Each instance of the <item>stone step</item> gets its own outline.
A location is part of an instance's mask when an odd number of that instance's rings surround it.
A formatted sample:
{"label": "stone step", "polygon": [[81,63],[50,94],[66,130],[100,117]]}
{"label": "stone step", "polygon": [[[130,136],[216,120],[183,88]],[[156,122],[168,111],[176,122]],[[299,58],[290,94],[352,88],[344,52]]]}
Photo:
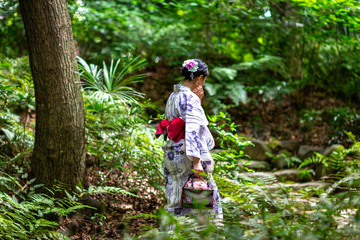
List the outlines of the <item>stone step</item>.
{"label": "stone step", "polygon": [[235,174],[237,178],[243,180],[254,183],[261,183],[272,184],[277,182],[277,180],[273,173],[269,172],[258,172],[250,173],[252,172],[247,172],[245,173],[241,173]]}
{"label": "stone step", "polygon": [[253,146],[247,146],[244,150],[245,154],[247,154],[250,158],[251,159],[262,161],[269,161],[271,158],[267,153],[273,154],[271,148],[266,144],[268,143],[255,139],[251,139],[250,141],[252,142]]}
{"label": "stone step", "polygon": [[239,164],[242,165],[243,165],[248,162],[250,162],[244,167],[246,167],[253,170],[260,171],[270,171],[271,169],[271,165],[266,161],[259,161],[251,160],[251,162],[248,161],[250,160],[240,160]]}
{"label": "stone step", "polygon": [[284,182],[288,181],[299,182],[300,180],[299,174],[298,173],[302,170],[296,169],[288,169],[284,170],[281,170],[273,172],[260,171],[252,173],[251,172],[245,173],[240,173],[236,175],[238,178],[251,182],[255,183],[258,182],[273,182],[271,183],[280,182]]}
{"label": "stone step", "polygon": [[285,169],[287,170],[282,170],[276,171],[273,173],[275,176],[280,182],[291,181],[297,182],[300,181],[299,172],[302,170],[296,169]]}
{"label": "stone step", "polygon": [[269,188],[280,189],[281,187],[281,185],[284,187],[291,188],[295,191],[299,191],[301,189],[309,187],[316,188],[320,187],[321,188],[325,189],[329,188],[332,184],[333,183],[323,182],[308,182],[306,183],[299,183],[287,184],[275,184],[270,186]]}

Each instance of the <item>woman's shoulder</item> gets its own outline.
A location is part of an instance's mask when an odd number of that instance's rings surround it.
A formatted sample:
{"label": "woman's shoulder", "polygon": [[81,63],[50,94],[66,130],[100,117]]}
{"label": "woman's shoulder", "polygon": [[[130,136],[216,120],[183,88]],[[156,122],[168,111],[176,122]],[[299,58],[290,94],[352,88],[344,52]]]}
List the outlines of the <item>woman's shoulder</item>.
{"label": "woman's shoulder", "polygon": [[190,90],[186,90],[188,91],[182,91],[180,92],[180,96],[179,96],[183,102],[191,103],[195,103],[200,104],[200,100],[198,96],[193,92]]}
{"label": "woman's shoulder", "polygon": [[183,107],[186,105],[191,105],[194,107],[199,107],[201,104],[201,102],[198,96],[193,92],[192,92],[190,88],[180,85],[175,85],[174,88],[174,92],[171,93],[169,97],[167,102],[168,104],[172,103],[176,105],[177,106]]}

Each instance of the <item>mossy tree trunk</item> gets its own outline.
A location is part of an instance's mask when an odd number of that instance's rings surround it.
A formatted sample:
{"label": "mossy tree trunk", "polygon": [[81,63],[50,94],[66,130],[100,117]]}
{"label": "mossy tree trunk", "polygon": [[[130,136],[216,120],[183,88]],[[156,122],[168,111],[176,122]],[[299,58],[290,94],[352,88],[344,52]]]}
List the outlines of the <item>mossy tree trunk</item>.
{"label": "mossy tree trunk", "polygon": [[34,83],[36,100],[36,122],[35,143],[31,165],[32,171],[39,183],[43,183],[50,188],[58,181],[73,189],[79,183],[83,182],[85,170],[85,127],[84,106],[81,91],[79,76],[75,72],[77,68],[77,63],[70,16],[68,12],[66,0],[19,0],[23,20],[26,33],[30,64]]}

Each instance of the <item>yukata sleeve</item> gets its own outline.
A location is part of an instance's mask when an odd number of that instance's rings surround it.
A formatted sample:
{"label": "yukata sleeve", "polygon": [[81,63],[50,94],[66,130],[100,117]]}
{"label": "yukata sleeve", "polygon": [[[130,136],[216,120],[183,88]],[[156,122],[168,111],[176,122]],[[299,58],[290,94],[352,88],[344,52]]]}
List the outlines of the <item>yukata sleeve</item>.
{"label": "yukata sleeve", "polygon": [[202,153],[203,145],[201,139],[201,135],[203,131],[203,113],[200,100],[196,95],[191,92],[187,92],[182,94],[180,98],[179,110],[181,117],[185,122],[185,143],[184,141],[185,152],[187,156],[190,160],[193,160],[193,157],[200,158]]}

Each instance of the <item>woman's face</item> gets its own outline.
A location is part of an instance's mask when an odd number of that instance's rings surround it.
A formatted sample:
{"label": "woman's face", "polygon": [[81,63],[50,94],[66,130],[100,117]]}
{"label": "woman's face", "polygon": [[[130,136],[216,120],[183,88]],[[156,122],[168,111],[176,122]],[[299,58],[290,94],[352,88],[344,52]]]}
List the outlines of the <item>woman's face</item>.
{"label": "woman's face", "polygon": [[200,75],[198,79],[197,78],[198,83],[197,81],[198,85],[199,86],[204,86],[204,85],[206,81],[207,76],[204,77],[203,75]]}

